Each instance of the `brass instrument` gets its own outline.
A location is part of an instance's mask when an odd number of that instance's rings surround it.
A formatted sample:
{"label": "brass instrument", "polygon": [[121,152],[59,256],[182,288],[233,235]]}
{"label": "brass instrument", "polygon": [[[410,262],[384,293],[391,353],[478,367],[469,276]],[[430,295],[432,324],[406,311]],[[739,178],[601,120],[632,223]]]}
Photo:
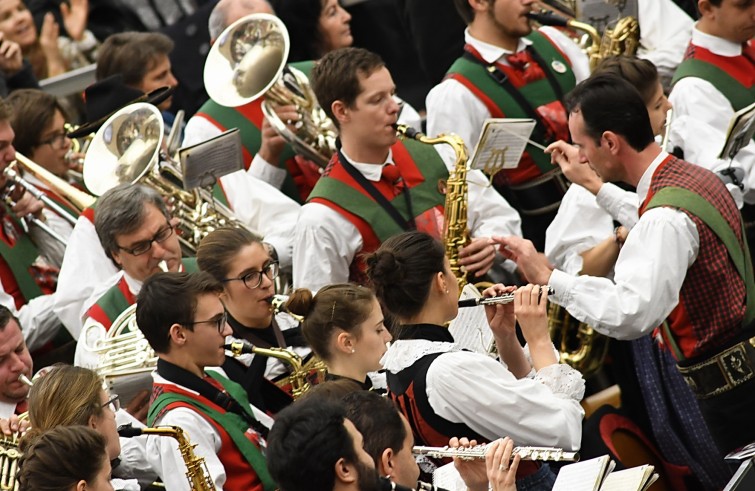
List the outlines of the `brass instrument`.
{"label": "brass instrument", "polygon": [[640,33],[638,20],[630,15],[619,19],[613,27],[607,27],[604,32],[601,41],[599,52],[600,60],[610,56],[621,56],[619,55],[633,56],[636,52],[639,46],[639,37]]}
{"label": "brass instrument", "polygon": [[[446,446],[444,447],[436,447],[414,446],[412,450],[413,456],[424,455],[434,458],[446,458],[453,457],[466,460],[484,459],[487,451],[487,445],[484,444],[465,448],[464,447],[454,448]],[[511,457],[519,455],[521,460],[538,461],[564,461],[575,462],[579,461],[580,457],[579,453],[566,451],[561,448],[525,446],[514,447]]]}
{"label": "brass instrument", "polygon": [[128,438],[143,435],[149,435],[166,436],[176,439],[178,443],[178,447],[187,469],[186,476],[192,491],[215,491],[216,487],[209,472],[205,460],[194,453],[194,449],[197,444],[192,444],[189,438],[182,428],[175,426],[166,426],[142,428],[136,428],[129,425],[118,428],[119,436]]}
{"label": "brass instrument", "polygon": [[467,167],[468,156],[466,147],[462,139],[454,134],[441,134],[433,138],[427,136],[406,125],[396,124],[397,134],[402,138],[410,138],[426,144],[446,144],[452,147],[456,156],[454,168],[450,173],[446,183],[446,195],[444,209],[444,233],[443,240],[446,255],[450,261],[451,269],[459,285],[460,292],[467,282],[466,273],[462,271],[459,256],[459,249],[469,243],[469,235],[467,227],[468,204]]}
{"label": "brass instrument", "polygon": [[173,161],[167,158],[161,159],[164,124],[159,111],[155,106],[145,103],[135,103],[121,109],[112,115],[97,132],[86,155],[84,167],[84,178],[87,188],[98,196],[121,183],[140,183],[156,189],[164,198],[174,217],[179,220],[179,240],[185,255],[194,255],[201,239],[213,230],[224,227],[239,227],[244,225],[236,220],[231,209],[216,201],[208,189],[184,190],[182,172]]}
{"label": "brass instrument", "polygon": [[275,358],[281,360],[289,365],[293,369],[289,377],[292,387],[292,398],[297,399],[310,389],[311,385],[307,377],[309,370],[303,366],[302,359],[299,355],[291,350],[277,347],[267,348],[261,348],[253,345],[247,341],[237,340],[223,346],[235,356],[239,356],[243,354],[252,354]]}
{"label": "brass instrument", "polygon": [[[22,454],[19,448],[21,436],[23,435],[19,432],[15,432],[9,436],[4,436],[0,438],[0,490],[17,491],[20,486],[16,478],[19,468],[19,462]],[[24,374],[20,374],[18,380],[31,385],[31,381]],[[19,421],[24,420],[28,420],[28,411],[19,415]]]}
{"label": "brass instrument", "polygon": [[548,320],[550,336],[556,348],[559,352],[560,361],[581,372],[584,378],[587,378],[601,368],[609,347],[610,338],[596,331],[590,326],[574,318],[563,307],[551,302],[548,307]]}
{"label": "brass instrument", "polygon": [[[324,168],[336,150],[335,144],[337,133],[335,126],[318,103],[307,78],[301,71],[286,65],[290,44],[288,32],[281,19],[269,14],[254,14],[242,18],[227,27],[220,35],[208,54],[204,69],[204,80],[207,91],[211,98],[220,105],[231,107],[244,105],[263,97],[262,109],[265,116],[278,133],[301,155]],[[278,117],[274,110],[275,106],[296,104],[300,119],[294,131]]]}

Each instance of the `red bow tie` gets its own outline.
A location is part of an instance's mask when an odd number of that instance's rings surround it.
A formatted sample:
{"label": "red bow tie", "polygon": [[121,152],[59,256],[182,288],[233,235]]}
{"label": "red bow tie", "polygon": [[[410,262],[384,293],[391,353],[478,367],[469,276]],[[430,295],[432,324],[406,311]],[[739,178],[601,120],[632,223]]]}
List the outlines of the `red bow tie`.
{"label": "red bow tie", "polygon": [[542,69],[532,58],[529,52],[526,49],[519,52],[507,56],[506,59],[510,66],[521,73],[522,78],[527,82],[532,82],[544,78],[545,75]]}

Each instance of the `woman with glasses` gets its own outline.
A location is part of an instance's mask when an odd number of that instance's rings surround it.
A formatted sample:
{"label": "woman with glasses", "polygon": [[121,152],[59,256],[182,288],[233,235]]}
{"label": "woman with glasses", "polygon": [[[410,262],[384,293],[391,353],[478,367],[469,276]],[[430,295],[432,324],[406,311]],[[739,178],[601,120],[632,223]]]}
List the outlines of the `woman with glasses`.
{"label": "woman with glasses", "polygon": [[[301,333],[297,320],[285,313],[275,314],[271,303],[275,292],[274,282],[279,272],[278,264],[262,241],[244,228],[225,228],[211,232],[201,242],[197,250],[197,263],[200,270],[207,272],[223,285],[224,291],[221,298],[228,313],[228,322],[234,332],[229,340],[242,339],[260,348],[285,348],[293,350],[307,363],[313,356]],[[290,371],[288,366],[277,359],[253,355],[244,355],[236,359],[229,359],[223,367],[229,377],[244,387],[254,405],[274,413],[291,402],[290,389],[286,380]],[[280,390],[278,385],[270,382],[276,382],[286,390]]]}
{"label": "woman with glasses", "polygon": [[104,437],[107,456],[111,462],[119,458],[119,463],[113,467],[113,475],[128,480],[114,479],[115,489],[140,489],[135,479],[148,483],[153,482],[157,475],[147,463],[144,447],[147,438],[121,439],[116,429],[119,424],[139,424],[124,411],[120,411],[120,403],[117,395],[110,394],[105,390],[103,381],[94,371],[84,368],[67,365],[60,365],[52,368],[48,373],[36,380],[29,394],[29,419],[31,426],[31,432],[44,432],[60,426],[82,425],[92,428]]}

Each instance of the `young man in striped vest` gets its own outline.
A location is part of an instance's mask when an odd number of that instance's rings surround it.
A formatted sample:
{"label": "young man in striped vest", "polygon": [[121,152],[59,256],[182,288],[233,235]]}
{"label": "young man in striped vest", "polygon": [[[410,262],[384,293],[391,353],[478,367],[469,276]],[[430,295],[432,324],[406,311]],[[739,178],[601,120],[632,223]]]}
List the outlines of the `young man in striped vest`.
{"label": "young man in striped vest", "polygon": [[619,339],[635,339],[653,332],[676,359],[680,373],[697,397],[703,416],[721,452],[727,452],[755,440],[755,427],[750,423],[755,401],[755,284],[743,223],[735,202],[721,180],[714,173],[671,156],[656,145],[646,109],[638,92],[627,82],[612,75],[597,75],[580,84],[568,97],[569,126],[574,146],[559,141],[548,148],[555,162],[590,164],[604,181],[621,181],[636,187],[640,203],[640,218],[627,237],[617,261],[613,280],[588,276],[571,276],[550,267],[545,260],[538,257],[531,243],[517,238],[496,238],[506,252],[513,257],[530,282],[551,285],[555,293],[550,297],[578,319],[604,334]]}
{"label": "young man in striped vest", "polygon": [[[225,360],[224,338],[232,333],[220,296],[224,288],[207,272],[192,273],[157,273],[146,280],[139,294],[136,315],[137,323],[159,358],[153,377],[153,390],[148,419],[149,426],[168,425],[180,426],[189,437],[197,457],[204,459],[210,480],[217,490],[240,491],[273,491],[276,487],[268,471],[263,450],[265,436],[273,421],[261,411],[250,404],[242,386],[228,379],[219,367]],[[147,455],[168,490],[192,490],[186,478],[187,466],[173,439],[150,435],[147,442]],[[199,466],[200,472],[205,473],[204,466]]]}

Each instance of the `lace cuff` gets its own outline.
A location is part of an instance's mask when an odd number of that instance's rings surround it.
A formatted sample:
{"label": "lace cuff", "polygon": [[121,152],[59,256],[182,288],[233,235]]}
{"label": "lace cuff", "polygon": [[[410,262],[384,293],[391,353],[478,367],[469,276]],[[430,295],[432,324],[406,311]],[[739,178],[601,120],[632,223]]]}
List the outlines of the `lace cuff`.
{"label": "lace cuff", "polygon": [[580,372],[565,364],[558,363],[544,367],[537,372],[535,379],[550,388],[553,393],[559,397],[575,399],[579,401],[584,397],[585,387],[585,382]]}

